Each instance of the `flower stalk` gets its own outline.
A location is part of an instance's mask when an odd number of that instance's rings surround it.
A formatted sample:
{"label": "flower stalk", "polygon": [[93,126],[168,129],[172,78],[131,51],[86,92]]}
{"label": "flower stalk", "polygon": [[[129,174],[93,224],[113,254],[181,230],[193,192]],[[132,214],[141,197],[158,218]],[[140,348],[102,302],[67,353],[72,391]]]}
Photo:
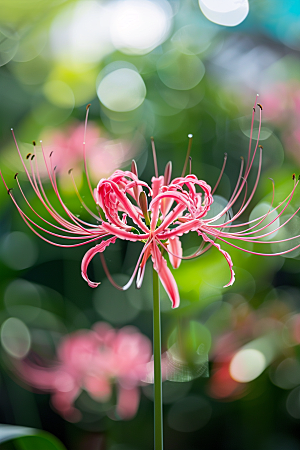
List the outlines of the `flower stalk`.
{"label": "flower stalk", "polygon": [[159,279],[157,271],[153,269],[153,339],[154,361],[154,445],[154,450],[163,450],[163,429],[162,406],[162,384],[161,361],[161,326],[160,307],[159,284]]}

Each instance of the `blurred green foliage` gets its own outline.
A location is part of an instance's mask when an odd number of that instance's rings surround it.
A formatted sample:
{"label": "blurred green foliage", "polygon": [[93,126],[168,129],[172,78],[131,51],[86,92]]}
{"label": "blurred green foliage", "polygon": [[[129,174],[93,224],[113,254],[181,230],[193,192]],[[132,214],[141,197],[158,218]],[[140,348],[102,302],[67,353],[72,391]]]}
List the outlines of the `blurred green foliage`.
{"label": "blurred green foliage", "polygon": [[[245,219],[258,204],[272,202],[272,177],[275,185],[274,205],[286,197],[293,187],[292,174],[299,172],[299,117],[300,113],[299,34],[300,7],[294,1],[250,1],[250,12],[245,21],[236,27],[223,27],[206,20],[195,0],[154,2],[154,9],[147,12],[152,21],[149,26],[143,15],[135,17],[131,25],[133,35],[128,34],[128,19],[122,21],[122,2],[43,0],[0,0],[0,167],[9,185],[17,192],[14,174],[18,172],[24,190],[34,208],[40,212],[38,201],[25,179],[10,130],[14,128],[22,155],[32,151],[32,142],[54,135],[52,146],[58,145],[54,129],[69,134],[68,127],[84,120],[86,104],[91,103],[89,122],[98,128],[103,139],[131,142],[141,178],[149,182],[154,172],[150,147],[150,135],[155,137],[160,174],[169,160],[173,161],[173,177],[181,174],[188,144],[187,133],[193,133],[192,172],[213,186],[218,178],[226,151],[228,155],[226,168],[215,197],[220,203],[229,198],[237,181],[241,158],[247,156],[252,107],[257,91],[264,107],[262,132],[263,166],[259,186]],[[196,260],[184,261],[174,273],[181,296],[181,307],[172,312],[167,296],[162,292],[163,351],[167,352],[179,341],[185,360],[179,359],[183,376],[164,383],[165,449],[229,449],[233,450],[299,448],[300,405],[299,401],[300,363],[298,315],[300,308],[299,274],[300,270],[299,252],[283,257],[266,258],[251,255],[221,245],[232,256],[237,280],[232,287],[223,289],[229,278],[228,266],[222,255],[214,248]],[[151,298],[151,271],[147,269],[142,289],[119,292],[111,288],[98,259],[93,262],[93,278],[103,282],[97,290],[90,289],[80,275],[81,247],[69,250],[53,247],[35,237],[20,218],[4,187],[0,185],[0,311],[1,333],[0,422],[40,428],[57,435],[69,449],[147,450],[152,448],[152,385],[145,386],[137,416],[128,423],[104,417],[86,395],[77,400],[84,412],[82,421],[77,424],[67,423],[49,407],[49,395],[32,392],[15,374],[11,358],[26,356],[28,351],[48,361],[53,361],[57,344],[64,335],[81,328],[90,328],[96,321],[105,320],[118,327],[131,323],[152,338]],[[282,348],[260,375],[247,383],[232,384],[227,367],[231,348],[236,351],[266,333],[270,327],[275,329]],[[127,281],[137,261],[140,246],[122,242],[107,249],[106,258],[114,277],[121,282]],[[58,180],[65,203],[84,220],[89,220],[63,172]],[[198,236],[183,236],[184,255],[191,254],[199,245]],[[77,175],[81,193],[90,208],[95,207],[79,170]],[[280,235],[299,235],[299,218]],[[300,204],[297,190],[287,214],[291,215]],[[51,202],[54,197],[50,184],[44,183]],[[101,179],[105,167],[102,162],[97,168]],[[270,243],[270,250],[275,252],[283,249]],[[224,352],[217,348],[225,340]],[[130,167],[125,157],[123,167]]]}

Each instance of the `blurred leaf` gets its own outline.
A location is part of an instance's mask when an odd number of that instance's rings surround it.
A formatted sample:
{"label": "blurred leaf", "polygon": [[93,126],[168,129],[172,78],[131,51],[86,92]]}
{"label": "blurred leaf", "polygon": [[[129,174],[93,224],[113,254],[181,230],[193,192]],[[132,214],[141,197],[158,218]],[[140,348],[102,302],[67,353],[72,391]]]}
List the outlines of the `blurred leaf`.
{"label": "blurred leaf", "polygon": [[203,325],[195,321],[191,321],[185,325],[175,328],[169,337],[168,342],[168,346],[166,366],[166,378],[171,381],[182,382],[186,382],[201,376],[208,377],[208,354],[211,344],[211,336],[209,330]]}
{"label": "blurred leaf", "polygon": [[6,425],[0,424],[0,444],[11,440],[15,440],[15,444],[22,450],[65,450],[65,448],[61,442],[56,438],[50,434],[42,431],[31,428],[19,426],[10,425]]}

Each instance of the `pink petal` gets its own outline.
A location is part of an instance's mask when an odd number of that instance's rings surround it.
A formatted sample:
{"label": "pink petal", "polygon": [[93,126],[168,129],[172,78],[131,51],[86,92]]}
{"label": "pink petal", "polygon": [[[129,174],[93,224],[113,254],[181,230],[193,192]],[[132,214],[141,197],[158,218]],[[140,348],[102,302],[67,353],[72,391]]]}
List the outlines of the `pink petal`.
{"label": "pink petal", "polygon": [[175,238],[170,238],[168,243],[168,247],[169,247],[171,253],[169,253],[169,259],[174,269],[176,269],[180,266],[182,255],[182,249],[181,242],[178,236],[173,237]]}
{"label": "pink petal", "polygon": [[108,401],[110,397],[112,392],[110,383],[108,377],[101,374],[94,374],[88,373],[84,379],[84,386],[87,391],[90,395],[92,397],[98,400],[103,402]]}
{"label": "pink petal", "polygon": [[168,268],[166,260],[163,257],[155,241],[152,247],[152,259],[154,268],[158,274],[161,281],[172,303],[172,308],[175,308],[179,306],[180,300],[178,289],[176,282],[169,268]]}
{"label": "pink petal", "polygon": [[140,395],[139,388],[135,387],[128,389],[121,386],[120,385],[118,393],[118,401],[116,409],[117,414],[123,419],[130,419],[135,416],[139,405]]}
{"label": "pink petal", "polygon": [[82,260],[81,267],[81,272],[82,276],[87,283],[90,287],[95,288],[101,283],[97,282],[94,282],[90,281],[87,275],[87,269],[90,262],[95,255],[95,254],[103,252],[107,246],[116,241],[117,237],[115,236],[107,240],[101,242],[101,243],[90,249],[86,252]]}
{"label": "pink petal", "polygon": [[160,189],[164,184],[164,178],[165,177],[161,176],[157,178],[156,177],[152,177],[151,181],[152,183],[152,189],[153,193],[152,194],[152,198],[155,198],[158,194]]}
{"label": "pink petal", "polygon": [[233,266],[233,264],[230,255],[225,251],[221,249],[220,245],[216,243],[205,234],[198,231],[198,234],[202,237],[205,242],[209,242],[210,243],[214,246],[222,253],[226,260],[229,266],[231,275],[230,281],[225,285],[222,287],[228,287],[232,285],[234,283],[235,279],[235,274],[232,268]]}

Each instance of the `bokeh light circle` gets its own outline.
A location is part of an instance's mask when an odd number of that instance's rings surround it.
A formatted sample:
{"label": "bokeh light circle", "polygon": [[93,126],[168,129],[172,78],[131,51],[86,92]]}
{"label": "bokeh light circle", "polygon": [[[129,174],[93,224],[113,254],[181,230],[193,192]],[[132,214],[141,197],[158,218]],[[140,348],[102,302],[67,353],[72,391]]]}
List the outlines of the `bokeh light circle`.
{"label": "bokeh light circle", "polygon": [[212,410],[211,406],[206,399],[200,396],[188,396],[175,402],[171,407],[168,414],[168,423],[171,428],[177,431],[184,432],[193,432],[205,426],[211,418]]}
{"label": "bokeh light circle", "polygon": [[139,107],[145,99],[146,95],[146,86],[141,76],[137,71],[127,67],[123,67],[112,71],[104,76],[100,82],[97,89],[97,94],[99,99],[108,109],[119,112],[124,112],[133,110]]}
{"label": "bokeh light circle", "polygon": [[173,50],[165,53],[157,62],[157,71],[160,79],[169,88],[180,90],[188,90],[194,88],[202,79],[205,73],[205,67],[201,60],[195,55],[189,55]]}
{"label": "bokeh light circle", "polygon": [[291,391],[287,398],[286,403],[286,407],[289,414],[296,419],[300,419],[300,388],[299,386],[297,387]]}
{"label": "bokeh light circle", "polygon": [[14,279],[6,288],[4,294],[4,304],[7,310],[10,315],[21,319],[28,322],[34,319],[39,315],[41,306],[41,298],[40,293],[36,285],[26,280],[20,278],[18,279]]}
{"label": "bokeh light circle", "polygon": [[[139,310],[134,305],[128,301],[128,294],[126,295],[124,291],[120,291],[113,287],[107,279],[101,283],[101,289],[96,289],[93,297],[94,303],[94,307],[103,319],[115,325],[119,325],[129,323],[139,314]],[[113,277],[120,284],[124,284],[129,280],[125,275],[118,274]]]}
{"label": "bokeh light circle", "polygon": [[[251,230],[253,231],[257,230],[261,228],[265,228],[258,234],[263,235],[270,233],[270,235],[264,237],[263,240],[268,241],[274,239],[278,231],[275,231],[280,225],[280,220],[277,211],[272,211],[273,208],[269,203],[265,202],[261,202],[252,210],[249,219],[251,221],[257,219],[256,222],[250,223],[249,226],[250,228],[254,226],[259,223],[258,227]],[[268,215],[264,220],[258,219]],[[269,222],[271,225],[266,226]],[[253,235],[255,239],[255,234],[253,234]],[[274,231],[273,233],[270,232]]]}
{"label": "bokeh light circle", "polygon": [[110,31],[112,41],[115,47],[124,53],[143,54],[147,53],[163,42],[167,37],[170,27],[170,18],[172,11],[169,3],[163,0],[159,2],[146,0],[125,0],[113,2],[109,5],[114,11],[111,18]]}
{"label": "bokeh light circle", "polygon": [[258,350],[249,348],[245,348],[238,351],[234,356],[231,361],[229,369],[231,378],[237,382],[244,383],[249,382],[255,379],[263,372],[266,367],[266,359],[262,352]]}
{"label": "bokeh light circle", "polygon": [[70,62],[76,66],[83,64],[91,64],[96,63],[113,50],[113,46],[110,41],[109,30],[110,19],[112,12],[108,9],[103,7],[100,2],[83,0],[67,6],[54,20],[51,27],[50,36],[50,42],[52,51],[55,58],[65,63]]}
{"label": "bokeh light circle", "polygon": [[53,104],[62,108],[73,108],[75,104],[75,100],[73,92],[69,85],[59,80],[52,80],[45,83],[43,88],[46,98]]}
{"label": "bokeh light circle", "polygon": [[7,266],[15,270],[22,270],[32,266],[35,262],[37,258],[38,254],[38,250],[36,245],[32,239],[26,234],[22,232],[16,231],[11,233],[4,236],[0,250],[0,254],[3,261]]}
{"label": "bokeh light circle", "polygon": [[216,34],[216,30],[211,26],[205,26],[202,23],[198,25],[192,24],[186,25],[182,27],[174,33],[171,40],[173,44],[181,52],[190,55],[196,55],[201,53],[207,50],[210,46]]}
{"label": "bokeh light circle", "polygon": [[199,0],[199,5],[202,12],[207,19],[217,24],[225,26],[236,26],[243,22],[247,16],[249,12],[249,5],[248,0],[238,0],[240,1],[232,0]]}
{"label": "bokeh light circle", "polygon": [[31,338],[30,333],[26,325],[19,318],[11,317],[5,321],[2,325],[1,330],[1,342],[3,347],[8,354],[14,357],[19,359],[24,358],[27,354],[30,348],[31,344]]}
{"label": "bokeh light circle", "polygon": [[[294,236],[299,236],[300,222],[300,218],[297,216],[292,217],[292,214],[287,214],[280,217],[280,221],[282,225],[285,224],[278,232],[276,237],[276,241],[283,241],[281,242],[271,244],[272,253],[273,252],[275,253],[288,252],[282,255],[286,258],[294,258],[299,256],[300,252],[300,238],[289,239]],[[291,251],[288,250],[292,248],[298,246],[295,250]],[[292,209],[290,207],[290,212]]]}
{"label": "bokeh light circle", "polygon": [[7,33],[4,32],[2,27],[0,27],[0,66],[2,66],[6,64],[13,59],[18,49],[19,45],[19,41],[13,36],[12,37]]}

